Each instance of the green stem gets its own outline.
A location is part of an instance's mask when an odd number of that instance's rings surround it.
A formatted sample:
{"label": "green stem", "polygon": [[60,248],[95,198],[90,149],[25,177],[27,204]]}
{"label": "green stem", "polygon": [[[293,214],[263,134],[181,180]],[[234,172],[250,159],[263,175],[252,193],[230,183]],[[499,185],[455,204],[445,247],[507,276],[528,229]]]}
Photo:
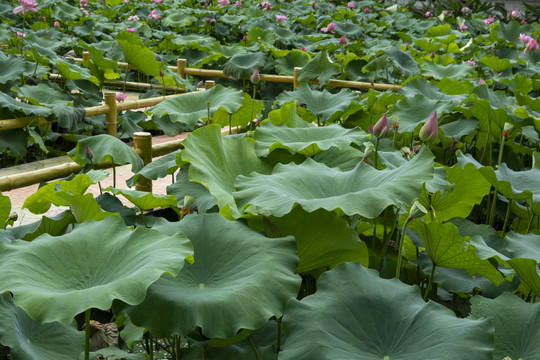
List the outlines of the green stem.
{"label": "green stem", "polygon": [[116,187],[116,168],[114,163],[112,167],[113,171],[113,187],[117,188]]}
{"label": "green stem", "polygon": [[488,147],[488,143],[490,139],[491,133],[491,119],[488,119],[488,130],[484,147],[481,158],[480,157],[480,162],[482,162],[483,164],[485,154]]}
{"label": "green stem", "polygon": [[489,216],[490,210],[491,196],[490,198],[491,190],[491,186],[490,189],[487,195],[486,215],[485,222],[487,225],[489,222]]}
{"label": "green stem", "polygon": [[259,354],[257,349],[251,338],[251,337],[252,336],[248,337],[248,340],[253,351],[255,355],[256,359],[256,360],[260,360]]}
{"label": "green stem", "polygon": [[375,149],[375,154],[374,165],[375,169],[378,169],[378,150],[379,142],[379,138],[377,137]]}
{"label": "green stem", "polygon": [[91,310],[90,308],[85,311],[85,360],[89,360],[90,348],[90,330],[91,332],[90,325],[90,320]]}
{"label": "green stem", "polygon": [[398,245],[398,256],[397,260],[396,273],[395,275],[396,279],[399,279],[402,261],[402,259],[403,245],[405,237],[405,231],[407,226],[410,221],[410,217],[409,219],[408,217],[403,226],[402,231],[401,237],[400,241]]}
{"label": "green stem", "polygon": [[141,215],[142,217],[143,223],[146,229],[148,227],[147,224],[146,219],[144,214],[144,210],[140,208],[138,209],[141,211]]}
{"label": "green stem", "polygon": [[508,222],[510,212],[512,203],[512,199],[509,199],[509,201],[507,207],[507,211],[505,217],[505,219],[503,225],[501,234],[501,238],[505,239],[504,238],[506,229]]}
{"label": "green stem", "polygon": [[149,354],[150,360],[153,360],[154,358],[154,353],[153,338],[151,334],[149,336]]}
{"label": "green stem", "polygon": [[277,328],[276,343],[276,347],[278,354],[281,350],[281,327],[282,317],[278,318],[277,319]]}
{"label": "green stem", "polygon": [[208,360],[207,347],[207,346],[206,344],[203,348],[203,360]]}
{"label": "green stem", "polygon": [[502,161],[503,152],[504,148],[505,137],[503,136],[501,136],[501,141],[499,150],[498,163],[499,167],[501,165]]}
{"label": "green stem", "polygon": [[424,301],[427,301],[429,294],[430,293],[433,281],[433,279],[436,267],[435,263],[432,264],[432,269],[428,284],[425,292],[423,297]]}
{"label": "green stem", "polygon": [[180,337],[177,335],[174,336],[175,342],[175,348],[176,356],[176,360],[180,360]]}
{"label": "green stem", "polygon": [[250,120],[250,128],[253,132],[254,128],[254,121],[253,121],[255,102],[255,98],[256,94],[257,86],[256,84],[253,84],[252,102],[252,108]]}
{"label": "green stem", "polygon": [[491,226],[493,226],[494,217],[495,215],[496,204],[497,200],[498,192],[499,191],[495,190],[494,193],[490,211],[489,219],[489,223],[487,223]]}
{"label": "green stem", "polygon": [[229,117],[229,135],[232,135],[232,114],[230,114]]}

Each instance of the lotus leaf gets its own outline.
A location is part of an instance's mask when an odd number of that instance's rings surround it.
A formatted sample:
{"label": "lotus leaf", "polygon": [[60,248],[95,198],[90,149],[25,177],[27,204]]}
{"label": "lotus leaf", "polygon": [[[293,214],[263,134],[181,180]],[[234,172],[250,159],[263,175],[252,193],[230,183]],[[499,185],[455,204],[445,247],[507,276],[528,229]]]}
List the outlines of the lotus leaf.
{"label": "lotus leaf", "polygon": [[309,80],[318,79],[320,85],[324,85],[328,83],[333,76],[339,74],[338,66],[329,59],[328,52],[324,50],[320,52],[308,63],[300,70],[298,72],[298,81],[301,83],[305,82],[309,82]]}
{"label": "lotus leaf", "polygon": [[0,59],[0,84],[5,84],[16,79],[20,78],[23,73],[25,69],[26,62],[24,59],[20,58],[5,57]]}
{"label": "lotus leaf", "polygon": [[228,61],[223,65],[223,69],[224,73],[236,79],[249,78],[253,73],[255,68],[263,69],[268,59],[267,55],[261,52],[251,53],[235,55]]}
{"label": "lotus leaf", "polygon": [[264,105],[262,101],[257,100],[253,100],[249,95],[244,93],[243,95],[244,99],[242,106],[232,115],[228,113],[225,109],[221,108],[217,110],[212,120],[214,124],[215,123],[219,124],[224,127],[226,126],[235,127],[240,127],[245,128],[257,116],[263,111]]}
{"label": "lotus leaf", "polygon": [[367,269],[356,263],[345,263],[327,272],[320,277],[316,293],[299,301],[291,300],[287,306],[284,316],[283,324],[287,340],[280,355],[283,360],[303,358],[316,359],[353,359],[378,360],[383,359],[408,360],[413,359],[452,360],[458,358],[469,358],[491,360],[493,348],[493,328],[488,320],[458,319],[453,312],[434,302],[424,303],[417,287],[408,286],[395,279],[389,280],[381,279],[375,271]]}
{"label": "lotus leaf", "polygon": [[533,304],[526,303],[515,295],[509,292],[506,292],[495,299],[490,299],[480,296],[474,296],[471,300],[471,318],[476,319],[488,319],[492,321],[495,329],[495,349],[493,355],[493,359],[502,359],[508,357],[512,359],[532,360],[537,359],[540,355],[540,303]]}
{"label": "lotus leaf", "polygon": [[77,331],[76,326],[63,324],[56,322],[42,324],[31,319],[21,308],[14,304],[13,300],[9,292],[6,292],[0,296],[0,314],[2,321],[0,324],[0,343],[5,346],[9,346],[12,357],[16,359],[41,360],[72,360],[77,358],[84,346],[84,333]]}
{"label": "lotus leaf", "polygon": [[281,317],[287,299],[297,294],[300,284],[300,276],[293,274],[298,262],[293,237],[275,238],[267,238],[237,221],[230,222],[218,214],[206,214],[202,215],[188,215],[178,224],[173,223],[166,227],[173,231],[182,230],[193,244],[196,261],[191,265],[186,264],[183,270],[175,277],[164,275],[149,288],[146,298],[140,305],[123,307],[135,325],[147,327],[155,336],[168,336],[174,334],[187,334],[198,325],[206,337],[233,338],[240,329],[256,329],[262,326],[273,316]]}
{"label": "lotus leaf", "polygon": [[[276,165],[271,175],[256,173],[246,176],[239,176],[235,183],[237,190],[233,195],[240,206],[247,210],[249,205],[255,205],[258,210],[280,218],[290,212],[297,204],[310,213],[320,208],[330,211],[339,209],[349,216],[358,215],[370,218],[376,217],[387,207],[392,205],[411,204],[418,197],[423,183],[433,178],[433,164],[432,155],[427,148],[423,148],[417,156],[402,166],[392,170],[377,170],[361,161],[354,169],[347,171],[328,167],[309,158],[301,164]],[[264,193],[258,190],[265,188]]]}
{"label": "lotus leaf", "polygon": [[308,156],[313,156],[322,151],[327,150],[331,147],[339,147],[343,148],[348,146],[352,143],[359,144],[367,140],[370,135],[358,128],[350,129],[344,129],[343,127],[336,125],[321,127],[297,128],[289,128],[282,126],[277,127],[269,124],[266,124],[255,131],[254,139],[258,142],[254,145],[257,156],[266,156],[275,149],[280,148],[287,149],[294,153],[298,153]]}
{"label": "lotus leaf", "polygon": [[244,97],[241,91],[238,91],[218,85],[207,91],[191,93],[168,99],[149,109],[150,112],[157,116],[169,115],[170,119],[174,122],[181,122],[191,126],[195,126],[199,120],[207,120],[208,116],[213,117],[218,110],[222,109],[229,114],[233,114],[238,111],[244,102]]}
{"label": "lotus leaf", "polygon": [[507,247],[513,258],[508,261],[520,276],[522,282],[539,297],[540,295],[540,272],[538,264],[540,263],[540,246],[538,242],[539,235],[532,233],[526,234],[524,235],[511,232],[507,236]]}
{"label": "lotus leaf", "polygon": [[30,242],[16,240],[8,244],[0,244],[1,252],[3,256],[3,278],[0,284],[0,291],[11,291],[14,295],[14,301],[34,319],[39,322],[59,321],[65,323],[70,322],[74,316],[90,308],[109,309],[114,299],[119,299],[130,304],[138,304],[144,299],[148,286],[155,281],[165,272],[175,275],[181,270],[185,259],[192,256],[191,244],[181,232],[169,236],[152,229],[138,228],[133,231],[126,227],[119,217],[110,216],[99,222],[87,221],[79,225],[70,233],[56,237],[45,234]]}
{"label": "lotus leaf", "polygon": [[149,192],[126,189],[120,189],[110,187],[106,189],[116,195],[122,195],[133,204],[140,209],[145,210],[150,210],[156,208],[162,208],[177,207],[177,198],[173,195],[164,195],[156,194]]}
{"label": "lotus leaf", "polygon": [[208,189],[199,183],[189,181],[188,177],[190,164],[184,165],[178,174],[175,183],[167,187],[167,193],[174,196],[183,203],[184,196],[191,196],[196,199],[193,205],[197,207],[198,213],[203,213],[217,205],[216,198],[210,193]]}

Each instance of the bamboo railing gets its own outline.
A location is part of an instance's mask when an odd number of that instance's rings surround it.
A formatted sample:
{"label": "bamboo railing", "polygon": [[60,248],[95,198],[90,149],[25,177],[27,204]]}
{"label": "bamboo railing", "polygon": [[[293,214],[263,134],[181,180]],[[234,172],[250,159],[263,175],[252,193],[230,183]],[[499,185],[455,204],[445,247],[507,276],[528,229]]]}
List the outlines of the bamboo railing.
{"label": "bamboo railing", "polygon": [[[85,117],[89,117],[106,114],[106,126],[108,135],[117,136],[117,113],[121,111],[132,110],[154,106],[167,99],[178,96],[184,93],[145,99],[122,102],[117,102],[115,92],[105,92],[105,104],[85,109]],[[83,167],[73,162],[25,173],[0,177],[0,191],[6,191],[60,178],[80,171]],[[139,134],[134,139],[134,149],[145,160],[145,164],[155,157],[164,155],[182,148],[182,139],[168,143],[152,146],[147,133]],[[169,66],[170,69],[176,72],[185,79],[187,75],[200,77],[221,78],[230,77],[221,70],[216,70],[189,68],[185,59],[177,59],[177,66]],[[332,87],[344,87],[356,89],[373,89],[379,91],[398,91],[401,87],[398,85],[340,80],[331,80],[325,85]],[[0,120],[0,131],[25,127],[35,121],[40,125],[52,123],[43,117],[31,116],[21,118]],[[293,89],[299,86],[298,77],[299,68],[294,68],[294,76],[282,75],[260,74],[261,81],[287,83],[293,84]],[[126,86],[146,90],[152,88],[164,89],[163,85],[116,81],[106,81],[105,86]],[[136,184],[136,189],[151,191],[151,181],[143,179]],[[135,66],[122,62],[117,62],[118,68],[137,70]],[[90,54],[84,51],[82,59],[73,59],[78,62],[90,60]],[[99,168],[113,167],[111,161],[95,165]],[[52,80],[62,80],[61,74],[50,74]],[[216,84],[210,80],[204,83],[207,90]],[[167,86],[164,90],[171,91],[178,91],[178,88]],[[312,80],[309,84],[319,84],[318,80]],[[2,46],[3,51],[7,50],[6,46]]]}

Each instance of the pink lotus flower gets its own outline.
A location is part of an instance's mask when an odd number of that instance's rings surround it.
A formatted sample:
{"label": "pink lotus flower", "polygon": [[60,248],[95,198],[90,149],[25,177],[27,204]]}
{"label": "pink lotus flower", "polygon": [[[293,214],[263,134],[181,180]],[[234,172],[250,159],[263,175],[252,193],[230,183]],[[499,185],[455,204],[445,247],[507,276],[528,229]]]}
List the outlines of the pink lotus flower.
{"label": "pink lotus flower", "polygon": [[151,0],[155,3],[163,3],[163,0]]}
{"label": "pink lotus flower", "polygon": [[348,41],[347,37],[343,36],[341,36],[339,40],[340,45],[344,46],[346,45]]}
{"label": "pink lotus flower", "polygon": [[161,17],[162,16],[157,14],[157,9],[153,9],[148,16],[148,18],[160,19]]}
{"label": "pink lotus flower", "polygon": [[377,122],[373,127],[373,134],[378,138],[387,136],[390,128],[389,125],[386,113],[377,121]]}
{"label": "pink lotus flower", "polygon": [[451,12],[447,10],[445,13],[445,16],[448,17],[452,17],[453,16]]}
{"label": "pink lotus flower", "polygon": [[470,65],[475,66],[476,65],[475,60],[468,60],[468,62]]}
{"label": "pink lotus flower", "polygon": [[490,16],[486,19],[482,20],[483,23],[487,26],[491,25],[492,23],[493,25],[494,19],[494,18]]}
{"label": "pink lotus flower", "polygon": [[514,19],[518,19],[519,17],[519,10],[516,10],[508,12],[507,17],[508,20]]}
{"label": "pink lotus flower", "polygon": [[419,132],[419,136],[422,141],[427,142],[432,141],[436,139],[438,135],[438,126],[437,115],[436,110],[422,127]]}
{"label": "pink lotus flower", "polygon": [[301,49],[303,51],[307,51],[307,48],[304,46],[302,46]]}
{"label": "pink lotus flower", "polygon": [[116,95],[116,100],[119,102],[123,102],[127,97],[127,95],[126,94],[122,92],[118,92]]}
{"label": "pink lotus flower", "polygon": [[521,20],[521,25],[526,25],[527,23],[528,22],[524,19]]}
{"label": "pink lotus flower", "polygon": [[524,34],[520,33],[519,37],[519,41],[524,43],[528,43],[529,41],[533,39],[531,36]]}
{"label": "pink lotus flower", "polygon": [[277,14],[274,16],[276,17],[276,21],[279,23],[284,23],[287,17],[288,16]]}
{"label": "pink lotus flower", "polygon": [[364,10],[365,15],[366,14],[370,12],[369,8],[367,6]]}
{"label": "pink lotus flower", "polygon": [[53,25],[55,28],[60,28],[60,22],[59,21],[55,21]]}
{"label": "pink lotus flower", "polygon": [[39,4],[34,0],[19,0],[19,2],[20,6],[18,6],[13,9],[13,13],[16,14],[22,12],[23,17],[27,11],[34,12],[38,12],[38,11],[35,7]]}
{"label": "pink lotus flower", "polygon": [[315,2],[312,3],[312,8],[315,9],[318,7],[318,4]]}
{"label": "pink lotus flower", "polygon": [[18,37],[26,37],[26,33],[25,33],[18,31],[17,34]]}
{"label": "pink lotus flower", "polygon": [[478,86],[483,85],[487,84],[486,83],[482,78],[479,78],[478,81]]}
{"label": "pink lotus flower", "polygon": [[434,14],[430,11],[428,11],[425,13],[425,17],[428,18],[432,17],[433,15]]}
{"label": "pink lotus flower", "polygon": [[82,7],[86,7],[88,4],[88,0],[80,0],[79,6]]}
{"label": "pink lotus flower", "polygon": [[248,42],[248,38],[247,35],[244,35],[242,39],[242,42],[243,40],[246,44]]}
{"label": "pink lotus flower", "polygon": [[135,33],[136,29],[134,28],[126,28],[126,31],[131,33]]}
{"label": "pink lotus flower", "polygon": [[325,27],[321,28],[321,31],[326,33],[327,32],[329,31],[333,33],[334,32],[336,28],[336,24],[332,22],[330,23],[329,23],[327,27]]}
{"label": "pink lotus flower", "polygon": [[238,0],[235,4],[236,7],[238,8],[242,6],[242,3],[239,1]]}
{"label": "pink lotus flower", "polygon": [[347,7],[352,10],[355,9],[356,5],[355,6],[354,2],[348,2]]}
{"label": "pink lotus flower", "polygon": [[464,14],[468,13],[471,9],[467,7],[462,7],[460,11],[463,15]]}
{"label": "pink lotus flower", "polygon": [[225,6],[230,4],[230,0],[218,0],[218,6]]}
{"label": "pink lotus flower", "polygon": [[264,2],[260,2],[255,6],[261,6],[261,10],[263,11],[267,11],[271,10],[270,3],[267,1],[262,1]]}
{"label": "pink lotus flower", "polygon": [[459,27],[459,31],[461,32],[465,32],[468,28],[468,26],[466,25],[460,25]]}
{"label": "pink lotus flower", "polygon": [[133,15],[128,17],[128,21],[138,21],[140,20],[138,16],[137,15]]}
{"label": "pink lotus flower", "polygon": [[213,20],[212,18],[205,18],[204,22],[209,25],[212,24]]}
{"label": "pink lotus flower", "polygon": [[539,44],[537,40],[535,39],[531,39],[527,44],[523,53],[525,54],[528,51],[534,51],[538,49],[539,48]]}

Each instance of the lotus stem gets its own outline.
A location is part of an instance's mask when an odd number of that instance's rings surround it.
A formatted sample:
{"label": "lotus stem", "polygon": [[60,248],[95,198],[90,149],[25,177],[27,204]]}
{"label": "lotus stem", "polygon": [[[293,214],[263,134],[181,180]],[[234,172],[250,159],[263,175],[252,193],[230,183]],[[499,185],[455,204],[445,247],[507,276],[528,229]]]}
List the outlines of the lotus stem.
{"label": "lotus stem", "polygon": [[254,128],[254,121],[253,121],[255,102],[255,98],[256,94],[257,86],[256,84],[253,84],[252,105],[252,108],[250,120],[250,128],[253,132]]}
{"label": "lotus stem", "polygon": [[408,217],[403,226],[402,231],[401,237],[400,241],[398,245],[398,256],[396,269],[396,273],[395,275],[396,279],[399,279],[402,261],[403,243],[404,243],[405,235],[405,231],[407,226],[410,221],[410,217],[409,219]]}
{"label": "lotus stem", "polygon": [[113,187],[117,188],[116,187],[116,167],[114,163],[113,164],[112,168],[113,172]]}
{"label": "lotus stem", "polygon": [[153,360],[154,358],[154,353],[153,338],[151,334],[149,334],[149,354],[150,360]]}
{"label": "lotus stem", "polygon": [[508,222],[510,212],[512,203],[513,200],[511,199],[510,198],[507,206],[507,210],[504,221],[501,234],[501,238],[505,239],[504,238],[506,229]]}
{"label": "lotus stem", "polygon": [[251,338],[251,337],[252,336],[248,337],[248,340],[253,351],[255,355],[256,359],[256,360],[260,360],[260,357],[257,349]]}
{"label": "lotus stem", "polygon": [[278,317],[280,318],[277,318],[277,326],[276,345],[276,351],[278,354],[281,350],[281,329],[282,317]]}
{"label": "lotus stem", "polygon": [[491,227],[493,224],[495,213],[496,203],[497,201],[498,191],[495,189],[489,215],[489,221],[488,223]]}
{"label": "lotus stem", "polygon": [[174,341],[175,345],[176,360],[180,360],[180,337],[177,335],[174,336],[175,342]]}
{"label": "lotus stem", "polygon": [[429,294],[430,293],[433,281],[433,279],[436,267],[435,263],[433,263],[431,273],[428,284],[425,292],[423,298],[424,301],[427,301]]}
{"label": "lotus stem", "polygon": [[375,152],[374,165],[375,169],[378,169],[378,151],[379,141],[379,137],[377,137],[375,148]]}
{"label": "lotus stem", "polygon": [[91,310],[90,308],[85,311],[85,360],[89,360],[90,348],[90,320]]}
{"label": "lotus stem", "polygon": [[498,161],[498,166],[500,166],[502,162],[503,152],[504,148],[505,138],[504,136],[501,136],[501,141],[499,150]]}
{"label": "lotus stem", "polygon": [[206,344],[203,348],[203,360],[208,360],[207,347],[207,346]]}

